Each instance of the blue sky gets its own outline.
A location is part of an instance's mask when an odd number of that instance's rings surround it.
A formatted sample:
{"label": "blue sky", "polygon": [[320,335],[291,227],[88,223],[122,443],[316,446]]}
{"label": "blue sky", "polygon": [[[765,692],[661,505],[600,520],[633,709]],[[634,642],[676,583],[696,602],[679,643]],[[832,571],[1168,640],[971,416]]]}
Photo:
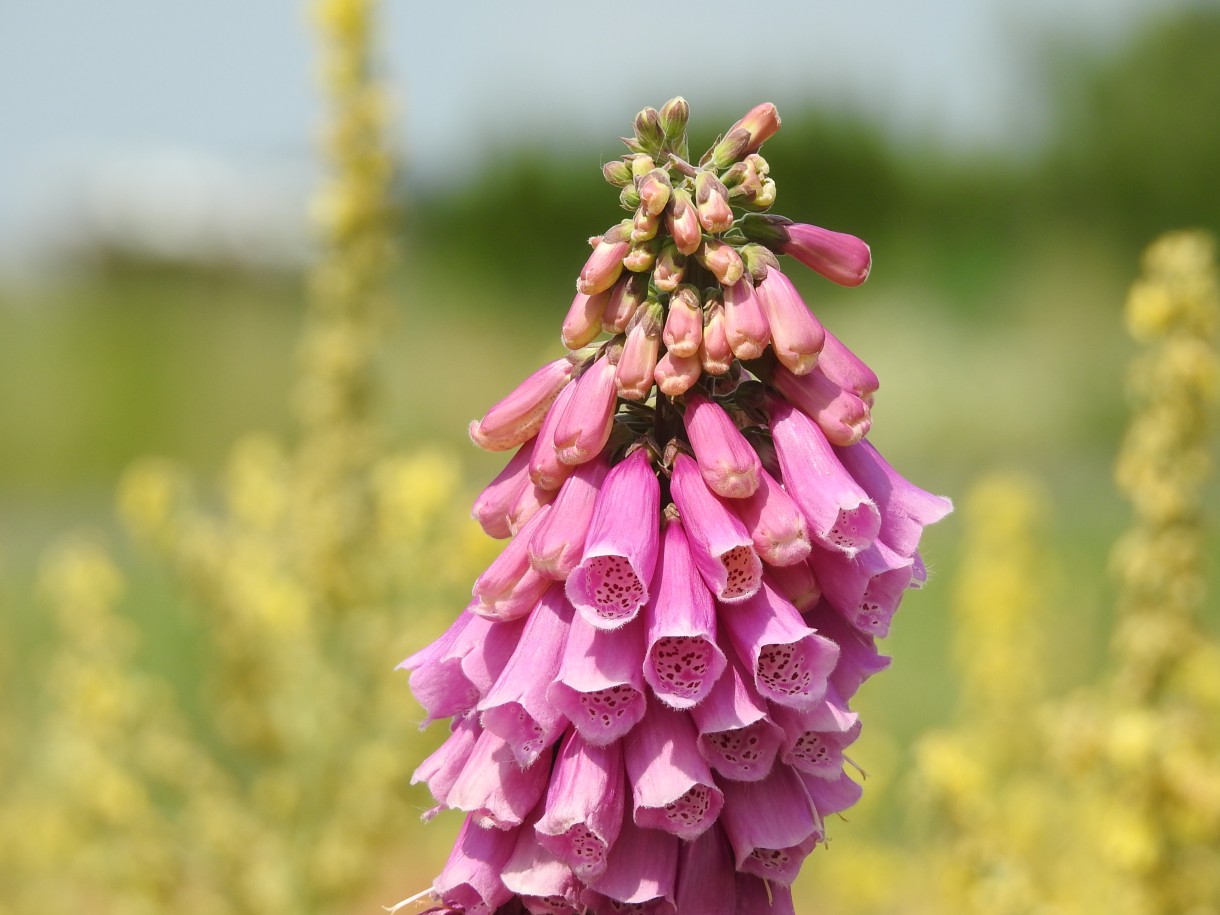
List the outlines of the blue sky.
{"label": "blue sky", "polygon": [[[1037,62],[1026,58],[1027,36],[1051,35],[1101,46],[1120,38],[1146,14],[1188,0],[1024,0],[924,0],[920,2],[773,2],[757,5],[703,0],[689,16],[631,14],[632,5],[548,0],[532,3],[475,2],[442,4],[385,0],[381,60],[401,111],[397,136],[418,181],[456,180],[494,148],[525,134],[547,134],[554,140],[604,138],[609,156],[636,109],[682,93],[698,112],[771,99],[782,108],[807,99],[864,110],[899,137],[942,138],[952,143],[997,145],[1036,135]],[[0,248],[72,216],[80,198],[91,194],[97,172],[119,170],[132,182],[146,172],[167,181],[162,161],[205,162],[258,184],[262,175],[286,201],[308,184],[308,161],[319,112],[312,91],[312,47],[305,4],[285,0],[2,0],[0,11]]]}

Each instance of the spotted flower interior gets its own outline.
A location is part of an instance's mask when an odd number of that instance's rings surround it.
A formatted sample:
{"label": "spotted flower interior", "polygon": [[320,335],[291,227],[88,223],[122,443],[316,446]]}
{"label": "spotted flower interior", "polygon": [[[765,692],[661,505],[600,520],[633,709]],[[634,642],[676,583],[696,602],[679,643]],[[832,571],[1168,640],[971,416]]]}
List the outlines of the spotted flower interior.
{"label": "spotted flower interior", "polygon": [[687,152],[687,103],[679,98],[638,114],[625,156],[602,167],[630,216],[594,237],[560,334],[569,354],[540,368],[469,427],[476,446],[515,454],[475,503],[474,515],[489,535],[510,543],[474,585],[472,601],[440,639],[402,663],[429,720],[451,717],[451,736],[414,774],[431,790],[437,811],[459,809],[467,815],[451,856],[429,893],[436,912],[700,915],[793,912],[790,887],[809,851],[825,840],[824,821],[861,796],[846,751],[861,729],[848,704],[863,681],[889,664],[877,650],[905,590],[924,583],[918,546],[923,527],[947,515],[952,504],[902,479],[868,441],[877,376],[812,314],[787,276],[786,256],[838,284],[858,286],[870,273],[870,250],[860,239],[768,213],[777,191],[760,147],[781,127],[775,106],[761,103],[733,125],[694,163]]}

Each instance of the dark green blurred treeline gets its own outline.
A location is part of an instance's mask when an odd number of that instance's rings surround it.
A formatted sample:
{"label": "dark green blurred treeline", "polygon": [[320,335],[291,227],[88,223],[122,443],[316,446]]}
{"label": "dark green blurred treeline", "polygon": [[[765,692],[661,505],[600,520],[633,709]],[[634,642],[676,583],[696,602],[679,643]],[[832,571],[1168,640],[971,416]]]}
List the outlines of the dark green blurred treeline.
{"label": "dark green blurred treeline", "polygon": [[[866,119],[784,106],[784,129],[763,151],[780,186],[775,212],[861,235],[882,253],[873,279],[901,266],[905,281],[932,281],[960,311],[985,308],[984,286],[996,283],[996,267],[1012,261],[1014,248],[1039,247],[1072,237],[1107,248],[1113,258],[1129,263],[1152,236],[1179,226],[1220,226],[1220,8],[1212,4],[1152,21],[1118,49],[1103,54],[1049,43],[1031,53],[1038,72],[1027,90],[1046,110],[1046,134],[1031,150],[1028,142],[1011,151],[951,152],[931,144],[899,145]],[[475,268],[545,291],[566,280],[586,254],[579,241],[621,219],[612,191],[597,178],[597,149],[557,154],[540,145],[504,153],[496,166],[455,192],[411,199],[408,235],[436,264],[460,250]],[[700,111],[697,124],[728,124],[740,113]],[[522,264],[522,247],[549,254]],[[640,99],[641,104],[659,104],[663,99]]]}

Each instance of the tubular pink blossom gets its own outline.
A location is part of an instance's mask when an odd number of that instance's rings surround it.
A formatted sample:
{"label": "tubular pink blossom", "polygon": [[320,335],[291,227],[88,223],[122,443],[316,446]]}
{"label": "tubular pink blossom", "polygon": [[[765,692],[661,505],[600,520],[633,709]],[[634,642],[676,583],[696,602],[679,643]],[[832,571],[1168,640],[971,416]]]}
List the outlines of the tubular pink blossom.
{"label": "tubular pink blossom", "polygon": [[608,475],[597,499],[582,559],[567,580],[567,595],[584,618],[599,628],[615,628],[634,618],[647,601],[658,549],[659,485],[646,451],[641,448],[615,466]]}
{"label": "tubular pink blossom", "polygon": [[445,801],[448,807],[469,812],[477,825],[505,829],[522,823],[544,793],[551,766],[552,750],[548,747],[530,767],[521,768],[507,743],[501,737],[484,730],[475,743],[460,774],[454,782]]}
{"label": "tubular pink blossom", "polygon": [[823,600],[812,610],[805,614],[805,620],[819,632],[839,646],[839,661],[829,679],[830,686],[845,700],[853,696],[864,681],[889,666],[890,658],[879,653],[876,644],[875,638],[860,631],[847,622],[827,601]]}
{"label": "tubular pink blossom", "polygon": [[558,459],[566,465],[578,465],[590,460],[601,452],[609,438],[616,405],[615,368],[604,354],[592,364],[575,382],[571,400],[555,424],[552,439]]}
{"label": "tubular pink blossom", "polygon": [[804,858],[824,836],[821,819],[800,777],[788,766],[775,766],[764,780],[751,783],[722,781],[725,800],[722,816],[722,824],[733,848],[737,870],[788,885],[792,883]]}
{"label": "tubular pink blossom", "polygon": [[577,283],[577,291],[591,296],[608,289],[613,285],[623,271],[623,259],[628,253],[630,247],[629,238],[631,227],[630,221],[624,221],[610,230],[595,243],[593,251],[580,273]]}
{"label": "tubular pink blossom", "polygon": [[571,472],[571,466],[561,461],[555,443],[555,431],[573,398],[574,393],[578,390],[579,381],[568,385],[562,390],[547,414],[535,438],[529,462],[529,476],[534,485],[543,490],[550,491],[558,490]]}
{"label": "tubular pink blossom", "polygon": [[676,881],[680,839],[659,830],[639,828],[626,816],[619,839],[611,850],[606,871],[582,896],[581,901],[595,913],[623,912],[624,908],[600,907],[599,895],[626,905],[640,905],[640,909],[625,909],[650,915],[676,915],[673,903]]}
{"label": "tubular pink blossom", "polygon": [[468,629],[472,643],[461,657],[461,674],[478,689],[480,697],[486,694],[501,672],[518,645],[525,622],[524,618],[503,622],[493,622],[483,617],[473,616]]}
{"label": "tubular pink blossom", "polygon": [[674,459],[670,484],[672,497],[681,516],[693,559],[708,588],[719,601],[733,603],[747,599],[757,592],[761,578],[761,563],[753,547],[752,541],[742,522],[707,488],[695,460],[679,452]]}
{"label": "tubular pink blossom", "polygon": [[589,344],[599,336],[602,331],[602,317],[610,295],[610,289],[590,295],[580,292],[576,293],[562,326],[561,336],[564,346],[570,350],[577,350]]}
{"label": "tubular pink blossom", "polygon": [[730,370],[734,356],[728,340],[725,324],[725,313],[722,299],[718,295],[709,299],[704,311],[704,322],[703,335],[699,353],[700,361],[704,371],[713,376],[723,375]]}
{"label": "tubular pink blossom", "polygon": [[868,404],[858,396],[839,387],[828,379],[819,365],[812,368],[806,375],[797,376],[781,365],[776,366],[770,382],[784,397],[818,425],[828,441],[836,445],[852,445],[864,438],[871,429],[871,411]]}
{"label": "tubular pink blossom", "polygon": [[684,394],[697,383],[703,368],[699,356],[683,357],[674,356],[673,351],[667,351],[660,358],[654,371],[654,379],[661,392],[671,397],[678,397]]}
{"label": "tubular pink blossom", "polygon": [[858,396],[867,404],[871,406],[879,386],[878,378],[866,364],[830,332],[826,330],[824,344],[819,360],[819,366],[827,378],[842,389]]}
{"label": "tubular pink blossom", "polygon": [[894,552],[879,540],[849,560],[840,552],[815,549],[810,561],[826,598],[853,626],[869,634],[880,637],[888,635],[892,618],[905,591],[912,583],[912,560]]}
{"label": "tubular pink blossom", "polygon": [[798,506],[771,475],[759,466],[758,489],[751,496],[734,501],[730,505],[749,531],[755,549],[762,560],[771,566],[792,566],[803,562],[809,554],[811,547],[805,520]]}
{"label": "tubular pink blossom", "polygon": [[779,398],[769,398],[770,426],[786,490],[802,510],[812,534],[818,541],[851,557],[875,541],[880,527],[880,515],[876,506],[861,487],[841,465],[819,427],[799,410]]}
{"label": "tubular pink blossom", "polygon": [[808,627],[797,610],[766,584],[758,594],[720,616],[738,657],[753,669],[755,686],[760,694],[770,701],[800,709],[814,706],[825,695],[828,677],[838,661],[839,647]]}
{"label": "tubular pink blossom", "polygon": [[771,267],[762,281],[755,285],[756,298],[769,327],[771,344],[780,363],[795,375],[805,375],[812,370],[824,345],[825,332],[821,324],[806,305],[793,285],[781,271]]}
{"label": "tubular pink blossom", "polygon": [[541,520],[535,529],[528,545],[529,560],[532,567],[542,575],[555,580],[565,580],[581,559],[598,494],[609,471],[609,467],[604,458],[598,457],[576,467],[559,492],[547,517]]}
{"label": "tubular pink blossom", "polygon": [[829,280],[843,286],[852,287],[862,284],[868,277],[871,267],[871,252],[868,245],[855,236],[805,224],[791,223],[786,226],[788,241],[782,245],[781,250]]}
{"label": "tubular pink blossom", "polygon": [[489,536],[499,539],[505,539],[511,536],[508,519],[525,486],[531,485],[528,473],[531,456],[534,445],[532,440],[521,446],[503,469],[480,494],[473,504],[472,516]]}
{"label": "tubular pink blossom", "polygon": [[437,805],[422,816],[427,821],[447,805],[447,797],[463,768],[482,730],[475,715],[455,719],[450,736],[416,769],[411,778],[412,785],[422,782],[426,783]]}
{"label": "tubular pink blossom", "polygon": [[433,884],[434,891],[445,904],[472,915],[489,915],[512,898],[512,892],[504,885],[500,875],[514,849],[517,837],[515,831],[481,828],[470,815],[464,822],[448,861]]}
{"label": "tubular pink blossom", "polygon": [[822,595],[820,586],[817,581],[808,560],[789,566],[772,566],[766,569],[764,579],[779,593],[795,606],[802,613],[815,606]]}
{"label": "tubular pink blossom", "polygon": [[411,671],[410,687],[428,714],[424,726],[436,719],[466,712],[475,705],[501,671],[515,648],[522,626],[519,622],[496,624],[467,610],[463,612],[453,626],[432,645],[404,661],[399,667]]}
{"label": "tubular pink blossom", "polygon": [[647,648],[643,671],[644,677],[659,699],[673,708],[687,709],[701,702],[724,671],[726,660],[716,642],[716,616],[712,598],[695,568],[680,521],[675,518],[666,518],[658,566],[647,614]]}
{"label": "tubular pink blossom", "polygon": [[715,785],[711,771],[697,750],[697,734],[688,716],[653,702],[641,721],[624,740],[624,760],[633,795],[634,818],[636,825],[644,828],[659,829],[686,840],[694,839],[716,821],[723,803],[722,793]]}
{"label": "tubular pink blossom", "polygon": [[647,299],[648,286],[647,277],[635,274],[620,280],[614,287],[606,304],[602,319],[603,331],[614,334],[619,334],[625,331],[639,307]]}
{"label": "tubular pink blossom", "polygon": [[895,471],[869,442],[864,441],[848,448],[836,449],[836,454],[844,467],[876,502],[881,513],[880,539],[901,556],[913,557],[917,550],[924,527],[942,519],[952,511],[952,503],[949,499],[926,492],[908,481]]}
{"label": "tubular pink blossom", "polygon": [[701,754],[715,771],[727,778],[739,781],[757,781],[769,774],[783,737],[783,731],[769,719],[767,704],[754,688],[752,675],[745,672],[734,652],[728,649],[728,667],[705,700],[690,710],[699,733],[698,746]]}
{"label": "tubular pink blossom", "polygon": [[527,378],[510,394],[491,408],[481,420],[472,421],[469,431],[472,441],[480,448],[491,451],[502,451],[515,448],[533,437],[537,432],[549,408],[573,374],[574,365],[566,356],[543,366]]}
{"label": "tubular pink blossom", "polygon": [[724,287],[725,326],[726,338],[733,353],[738,359],[749,360],[759,358],[770,343],[770,332],[767,320],[757,300],[750,277],[742,277],[736,282]]}
{"label": "tubular pink blossom", "polygon": [[692,286],[682,286],[671,295],[662,335],[662,339],[669,352],[681,357],[692,357],[697,355],[702,338],[703,316],[698,291]]}
{"label": "tubular pink blossom", "polygon": [[660,303],[652,302],[643,306],[643,313],[637,312],[634,325],[629,330],[616,368],[615,381],[618,395],[626,400],[643,401],[650,395],[654,381],[654,374],[659,357],[662,329]]}
{"label": "tubular pink blossom", "polygon": [[822,778],[801,773],[800,776],[816,808],[823,817],[838,813],[855,805],[862,795],[862,787],[844,771],[840,771],[837,776],[830,778]]}
{"label": "tubular pink blossom", "polygon": [[644,627],[638,618],[616,630],[597,629],[577,614],[571,626],[557,678],[548,688],[548,700],[568,718],[584,740],[593,745],[602,746],[617,740],[631,730],[644,716],[646,703],[642,670]]}
{"label": "tubular pink blossom", "polygon": [[603,747],[589,744],[574,730],[568,732],[560,748],[551,777],[543,814],[535,826],[539,842],[559,858],[585,883],[592,883],[605,871],[609,851],[619,836],[625,809],[624,777],[621,740]]}
{"label": "tubular pink blossom", "polygon": [[732,848],[719,824],[715,824],[693,841],[682,843],[679,857],[676,905],[679,913],[711,913],[731,911],[736,892]]}
{"label": "tubular pink blossom", "polygon": [[552,509],[547,505],[533,516],[493,562],[476,580],[472,590],[474,599],[467,609],[490,620],[502,621],[515,619],[531,611],[549,584],[549,580],[537,573],[529,564],[528,545],[533,533]]}
{"label": "tubular pink blossom", "polygon": [[539,842],[534,831],[527,825],[517,830],[514,850],[505,865],[501,875],[504,885],[514,893],[526,897],[534,897],[542,906],[534,905],[542,911],[571,911],[572,904],[576,902],[581,888],[571,870],[556,856]]}
{"label": "tubular pink blossom", "polygon": [[821,708],[803,713],[777,705],[774,710],[775,721],[783,728],[785,735],[781,756],[782,761],[808,774],[824,778],[836,778],[844,766],[843,750],[857,738],[860,730],[858,717],[843,710],[841,715],[833,715]]}
{"label": "tubular pink blossom", "polygon": [[553,584],[526,619],[518,646],[499,676],[477,707],[482,714],[482,726],[506,741],[519,764],[524,767],[531,765],[543,751],[558,739],[567,725],[567,718],[546,699],[546,690],[557,674],[573,612],[559,584]]}
{"label": "tubular pink blossom", "polygon": [[720,405],[694,392],[687,396],[683,422],[702,476],[708,487],[718,495],[731,499],[745,499],[757,490],[762,469],[758,456],[729,416]]}

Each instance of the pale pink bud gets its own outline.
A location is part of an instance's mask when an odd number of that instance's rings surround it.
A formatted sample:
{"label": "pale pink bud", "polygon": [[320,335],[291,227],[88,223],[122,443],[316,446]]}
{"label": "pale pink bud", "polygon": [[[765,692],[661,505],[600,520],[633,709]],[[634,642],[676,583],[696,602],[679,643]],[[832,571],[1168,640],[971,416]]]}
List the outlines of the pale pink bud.
{"label": "pale pink bud", "polygon": [[744,263],[733,246],[718,239],[706,238],[694,256],[723,286],[729,286],[738,282],[744,274]]}
{"label": "pale pink bud", "polygon": [[824,343],[819,365],[826,377],[843,389],[858,396],[867,404],[871,405],[879,385],[878,377],[864,362],[830,332],[826,330]]}
{"label": "pale pink bud", "polygon": [[559,460],[565,464],[574,466],[590,460],[600,453],[608,440],[612,427],[616,403],[614,379],[616,370],[607,355],[603,355],[587,368],[573,385],[574,391],[570,402],[555,426],[552,441]]}
{"label": "pale pink bud", "polygon": [[651,216],[658,216],[663,213],[670,199],[672,187],[668,174],[663,169],[654,169],[637,180],[636,184],[641,197],[641,208]]}
{"label": "pale pink bud", "polygon": [[662,309],[660,304],[654,301],[647,304],[642,315],[637,313],[635,326],[630,329],[616,368],[616,383],[618,395],[626,400],[643,401],[648,398],[654,383],[653,377],[659,356],[662,328]]}
{"label": "pale pink bud", "polygon": [[548,578],[565,580],[581,559],[598,492],[609,471],[609,466],[602,456],[577,466],[559,491],[554,503],[554,510],[536,527],[529,545],[529,558],[532,567]]}
{"label": "pale pink bud", "polygon": [[679,286],[673,293],[669,301],[662,339],[668,350],[677,356],[688,357],[697,355],[702,338],[703,324],[703,314],[698,292],[694,286]]}
{"label": "pale pink bud", "polygon": [[724,288],[725,320],[726,338],[733,353],[737,358],[745,360],[755,359],[762,355],[770,340],[770,332],[766,318],[758,303],[751,281],[747,278],[743,278]]}
{"label": "pale pink bud", "polygon": [[784,274],[777,269],[770,269],[763,280],[755,286],[756,298],[770,329],[771,344],[780,363],[795,375],[804,375],[812,370],[823,347],[825,335],[822,325],[805,304],[796,289]]}
{"label": "pale pink bud", "polygon": [[798,506],[771,475],[760,468],[759,485],[751,496],[731,504],[750,532],[756,550],[762,560],[772,566],[791,566],[802,562],[809,554],[811,545],[805,521]]}
{"label": "pale pink bud", "polygon": [[623,269],[623,260],[629,250],[630,221],[625,221],[611,229],[597,241],[593,251],[580,273],[577,283],[577,291],[592,295],[610,288],[618,278]]}
{"label": "pale pink bud", "polygon": [[676,247],[672,240],[666,240],[662,245],[654,270],[652,280],[653,284],[659,292],[672,293],[681,284],[686,271],[687,258],[678,252]]}
{"label": "pale pink bud", "polygon": [[659,251],[658,239],[654,238],[638,243],[633,243],[623,260],[623,266],[628,270],[634,273],[644,273],[652,269],[656,262]]}
{"label": "pale pink bud", "polygon": [[761,563],[753,548],[752,541],[742,522],[707,488],[695,460],[679,452],[674,459],[670,484],[672,498],[681,516],[694,560],[709,589],[721,602],[734,603],[744,600],[757,592],[761,578]]}
{"label": "pale pink bud", "polygon": [[647,213],[642,204],[634,216],[632,222],[632,230],[630,236],[630,242],[634,247],[655,238],[659,229],[661,220],[660,215]]}
{"label": "pale pink bud", "polygon": [[516,447],[535,436],[550,407],[571,377],[575,367],[565,356],[543,366],[523,381],[509,395],[493,406],[481,420],[470,422],[469,433],[472,440],[481,449],[492,451],[505,451]]}
{"label": "pale pink bud", "polygon": [[782,122],[774,104],[767,102],[755,106],[730,128],[729,134],[738,129],[743,129],[749,134],[749,140],[741,155],[756,153],[763,143],[778,131]]}
{"label": "pale pink bud", "polygon": [[633,274],[620,280],[612,290],[602,316],[602,329],[608,333],[619,334],[625,331],[639,306],[646,300],[648,289],[648,277]]}
{"label": "pale pink bud", "polygon": [[868,245],[857,237],[806,224],[793,223],[786,226],[788,241],[781,246],[781,250],[833,282],[850,287],[858,286],[867,279],[871,268],[871,253]]}
{"label": "pale pink bud", "polygon": [[750,496],[758,488],[761,468],[757,454],[722,407],[698,394],[689,394],[683,420],[701,474],[708,487],[718,495],[731,499],[741,499]]}
{"label": "pale pink bud", "polygon": [[702,170],[695,179],[695,201],[699,222],[706,231],[713,234],[720,234],[728,230],[733,225],[734,215],[728,201],[728,190],[714,174]]}
{"label": "pale pink bud", "polygon": [[797,376],[781,365],[776,367],[772,375],[771,382],[784,398],[817,423],[827,439],[833,444],[842,446],[851,445],[863,439],[871,428],[871,412],[868,404],[858,396],[842,389],[827,378],[820,364],[815,366],[805,375]]}
{"label": "pale pink bud", "polygon": [[547,505],[523,526],[520,532],[477,579],[472,589],[473,601],[468,607],[471,612],[492,620],[505,621],[516,619],[532,611],[549,584],[549,580],[537,573],[529,564],[528,545],[533,532],[551,509]]}
{"label": "pale pink bud", "polygon": [[557,490],[568,477],[571,468],[560,460],[554,440],[555,432],[578,388],[579,381],[565,386],[548,412],[535,439],[529,465],[529,476],[533,483],[540,488],[548,491]]}
{"label": "pale pink bud", "polygon": [[710,296],[705,306],[703,335],[700,347],[699,356],[703,370],[714,376],[724,375],[730,370],[734,356],[728,340],[725,323],[725,308],[720,295]]}
{"label": "pale pink bud", "polygon": [[669,231],[680,253],[688,256],[696,252],[702,241],[702,234],[699,218],[688,191],[681,189],[674,189],[667,213],[667,219]]}
{"label": "pale pink bud", "polygon": [[485,532],[493,538],[504,539],[510,536],[509,518],[513,508],[517,503],[525,486],[532,484],[529,478],[529,465],[534,445],[532,441],[521,446],[504,468],[482,492],[475,501],[472,510],[472,517],[479,522]]}
{"label": "pale pink bud", "polygon": [[697,384],[703,369],[698,355],[686,357],[676,356],[671,349],[661,356],[654,371],[654,378],[660,391],[670,397],[678,397],[684,394]]}
{"label": "pale pink bud", "polygon": [[570,350],[577,350],[591,343],[602,332],[602,316],[610,296],[609,289],[592,295],[577,292],[562,325],[561,336],[564,346]]}

